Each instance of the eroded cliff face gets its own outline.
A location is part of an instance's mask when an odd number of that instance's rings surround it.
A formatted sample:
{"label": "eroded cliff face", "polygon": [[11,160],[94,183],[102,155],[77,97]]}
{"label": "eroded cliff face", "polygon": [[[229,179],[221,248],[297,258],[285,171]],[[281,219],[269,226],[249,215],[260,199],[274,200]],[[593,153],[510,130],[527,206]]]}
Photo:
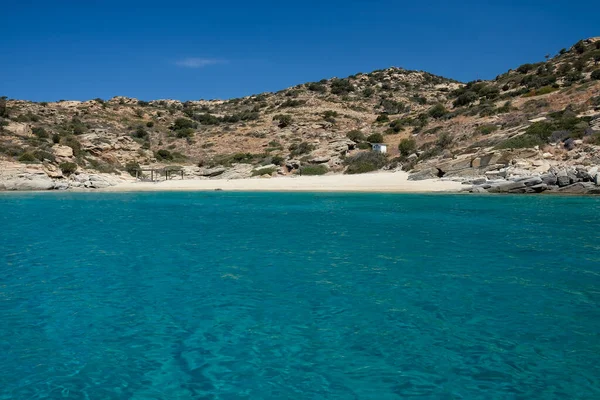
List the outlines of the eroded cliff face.
{"label": "eroded cliff face", "polygon": [[[524,65],[498,76],[495,80],[461,83],[423,72],[394,68],[304,84],[280,91],[224,101],[195,101],[159,100],[147,102],[121,96],[109,100],[67,101],[40,103],[5,99],[0,101],[0,190],[92,188],[131,179],[133,171],[141,167],[158,169],[175,165],[183,169],[184,177],[197,179],[240,178],[308,173],[343,173],[357,158],[356,153],[370,151],[371,142],[387,143],[388,153],[384,162],[361,159],[363,165],[350,171],[402,168],[411,172],[412,179],[435,177],[481,183],[474,190],[495,190],[496,183],[535,176],[561,177],[559,186],[542,182],[547,189],[593,185],[600,157],[600,39],[592,38],[580,42],[547,61]],[[524,186],[535,191],[545,188],[536,183]],[[531,191],[521,187],[510,190]]]}

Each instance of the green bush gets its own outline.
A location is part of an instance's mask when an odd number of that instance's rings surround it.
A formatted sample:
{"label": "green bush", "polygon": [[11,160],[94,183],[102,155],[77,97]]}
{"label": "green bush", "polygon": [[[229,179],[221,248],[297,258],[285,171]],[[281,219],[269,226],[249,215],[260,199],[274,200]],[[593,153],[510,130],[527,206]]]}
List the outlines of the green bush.
{"label": "green bush", "polygon": [[331,82],[331,92],[332,94],[341,95],[347,94],[355,90],[354,86],[352,85],[348,79],[333,79]]}
{"label": "green bush", "polygon": [[465,106],[469,105],[476,101],[478,98],[477,94],[471,91],[468,91],[460,95],[454,100],[453,105],[454,107],[458,107]]}
{"label": "green bush", "polygon": [[205,114],[198,114],[194,115],[194,119],[198,122],[203,125],[219,125],[221,121],[222,120],[215,116],[208,113],[203,113]]}
{"label": "green bush", "polygon": [[9,116],[7,105],[7,98],[6,96],[2,96],[1,98],[0,96],[0,118],[8,118]]}
{"label": "green bush", "polygon": [[314,150],[314,145],[311,144],[307,142],[302,142],[300,143],[295,143],[289,146],[290,154],[293,157],[309,153],[313,150]]}
{"label": "green bush", "polygon": [[378,123],[390,122],[389,121],[389,117],[388,115],[384,113],[385,114],[381,114],[377,117],[375,122]]}
{"label": "green bush", "polygon": [[357,144],[357,148],[363,150],[371,149],[372,147],[370,143],[366,142],[361,142]]}
{"label": "green bush", "polygon": [[497,145],[496,148],[500,149],[513,148],[530,148],[536,146],[540,146],[546,143],[556,128],[554,124],[546,122],[536,122],[529,126],[523,134],[518,136],[513,137]]}
{"label": "green bush", "polygon": [[285,160],[283,157],[276,155],[274,156],[272,156],[270,162],[271,164],[278,165],[278,166],[282,164]]}
{"label": "green bush", "polygon": [[331,110],[327,110],[322,114],[323,118],[327,120],[327,119],[334,118],[339,116],[338,112]]}
{"label": "green bush", "polygon": [[444,117],[448,112],[444,106],[440,103],[439,103],[434,106],[428,110],[428,115],[434,118],[438,119]]}
{"label": "green bush", "polygon": [[586,50],[586,49],[585,45],[583,41],[578,41],[573,47],[575,51],[579,54],[583,54]]}
{"label": "green bush", "polygon": [[415,152],[417,145],[415,140],[411,138],[405,138],[400,141],[400,142],[398,146],[398,149],[403,156],[407,156]]}
{"label": "green bush", "polygon": [[552,86],[545,86],[538,89],[534,89],[523,95],[522,97],[531,97],[548,94],[557,90],[559,89]]}
{"label": "green bush", "polygon": [[600,69],[597,69],[592,72],[590,77],[594,80],[600,80]]}
{"label": "green bush", "polygon": [[372,96],[375,92],[376,91],[372,88],[370,87],[366,87],[362,92],[363,97],[368,98]]}
{"label": "green bush", "polygon": [[54,144],[58,144],[60,141],[60,135],[55,133],[55,134],[52,135],[52,141]]}
{"label": "green bush", "polygon": [[77,170],[77,164],[76,164],[72,162],[64,162],[59,165],[59,167],[64,175],[69,175],[73,173]]}
{"label": "green bush", "polygon": [[37,162],[38,160],[35,156],[35,155],[29,152],[25,152],[19,156],[18,161],[25,163]]}
{"label": "green bush", "polygon": [[400,118],[402,119],[397,119],[391,122],[389,126],[393,132],[397,133],[403,130],[406,125],[410,125],[413,119],[409,118]]}
{"label": "green bush", "polygon": [[40,149],[36,149],[33,154],[40,161],[48,160],[51,162],[55,162],[56,160],[55,155],[47,151]]}
{"label": "green bush", "polygon": [[442,149],[445,149],[449,147],[452,143],[452,137],[446,132],[442,132],[438,137],[436,142],[436,146]]}
{"label": "green bush", "polygon": [[346,158],[344,162],[347,167],[345,173],[348,174],[357,174],[375,171],[386,165],[387,159],[383,153],[368,151],[366,152],[361,152],[355,155]]}
{"label": "green bush", "polygon": [[595,133],[597,134],[594,134],[589,137],[588,142],[595,145],[600,146],[600,133]]}
{"label": "green bush", "polygon": [[177,138],[190,138],[194,136],[194,132],[195,132],[193,128],[182,128],[184,129],[179,129],[175,131],[175,134]]}
{"label": "green bush", "polygon": [[141,139],[147,138],[149,135],[149,133],[145,130],[143,126],[139,125],[140,126],[137,126],[135,130],[132,134],[133,137]]}
{"label": "green bush", "polygon": [[477,128],[477,132],[481,134],[486,135],[490,134],[498,130],[498,126],[491,124],[485,124],[487,125],[482,125],[478,127]]}
{"label": "green bush", "polygon": [[363,133],[359,130],[353,130],[349,132],[346,134],[347,138],[355,142],[361,142],[365,140],[365,137]]}
{"label": "green bush", "polygon": [[75,117],[73,117],[70,124],[70,128],[73,134],[76,135],[80,135],[86,132],[87,131],[87,127],[79,118]]}
{"label": "green bush", "polygon": [[76,157],[80,155],[82,151],[80,142],[73,136],[67,136],[64,140],[64,145],[65,145],[72,148],[73,149],[73,153]]}
{"label": "green bush", "polygon": [[154,127],[154,123],[153,121],[149,121],[146,123],[146,127],[150,128]]}
{"label": "green bush", "polygon": [[370,143],[383,143],[384,139],[382,134],[378,133],[374,133],[370,135],[369,135],[366,140]]}
{"label": "green bush", "polygon": [[305,104],[307,102],[304,100],[288,99],[282,103],[281,104],[279,107],[281,108],[285,108],[298,107]]}
{"label": "green bush", "polygon": [[325,93],[327,90],[326,86],[321,83],[318,83],[315,82],[307,84],[307,89],[310,91],[321,93]]}
{"label": "green bush", "polygon": [[139,172],[141,167],[140,167],[139,163],[134,161],[129,161],[125,166],[125,170],[132,176],[136,176],[136,173],[138,170]]}
{"label": "green bush", "polygon": [[500,93],[500,90],[496,87],[491,85],[487,85],[482,88],[479,92],[479,96],[482,97],[486,98],[488,100],[493,100],[499,97]]}
{"label": "green bush", "polygon": [[177,118],[174,122],[173,126],[173,130],[190,129],[194,129],[197,127],[195,123],[191,120],[186,118]]}
{"label": "green bush", "polygon": [[33,127],[32,129],[32,133],[36,136],[41,139],[44,139],[49,137],[49,135],[43,127]]}
{"label": "green bush", "polygon": [[268,167],[270,168],[266,168],[256,169],[252,170],[251,175],[253,176],[257,176],[266,175],[264,174],[270,175],[277,171],[277,168],[273,167]]}
{"label": "green bush", "polygon": [[154,153],[155,157],[158,161],[169,160],[173,160],[174,157],[173,156],[169,151],[164,149],[160,149]]}
{"label": "green bush", "polygon": [[517,72],[524,74],[525,74],[533,69],[533,65],[528,63],[522,65],[517,68]]}
{"label": "green bush", "polygon": [[523,135],[513,137],[508,139],[496,146],[497,149],[504,149],[515,148],[513,149],[522,148],[529,148],[542,145],[546,142],[535,136],[531,136],[523,134]]}
{"label": "green bush", "polygon": [[278,125],[280,128],[284,128],[292,124],[293,120],[292,116],[288,114],[278,114],[273,117],[273,121],[278,121]]}
{"label": "green bush", "polygon": [[310,165],[302,166],[299,171],[301,176],[302,175],[307,175],[311,176],[318,175],[322,175],[328,172],[328,170],[327,166],[321,164],[319,165]]}

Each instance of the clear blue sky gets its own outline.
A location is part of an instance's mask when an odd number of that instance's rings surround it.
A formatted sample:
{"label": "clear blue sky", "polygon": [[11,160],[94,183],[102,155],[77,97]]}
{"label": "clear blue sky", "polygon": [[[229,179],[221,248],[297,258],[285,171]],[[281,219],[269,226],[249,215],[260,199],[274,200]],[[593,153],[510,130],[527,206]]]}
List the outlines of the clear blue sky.
{"label": "clear blue sky", "polygon": [[494,1],[391,0],[211,1],[71,1],[19,1],[5,1],[0,8],[0,95],[37,101],[67,99],[108,98],[121,95],[145,99],[171,98],[185,100],[237,97],[267,91],[275,91],[300,83],[395,66],[426,71],[463,81],[491,78],[523,63],[542,60],[546,53],[553,54],[582,38],[600,35],[600,1],[528,0]]}

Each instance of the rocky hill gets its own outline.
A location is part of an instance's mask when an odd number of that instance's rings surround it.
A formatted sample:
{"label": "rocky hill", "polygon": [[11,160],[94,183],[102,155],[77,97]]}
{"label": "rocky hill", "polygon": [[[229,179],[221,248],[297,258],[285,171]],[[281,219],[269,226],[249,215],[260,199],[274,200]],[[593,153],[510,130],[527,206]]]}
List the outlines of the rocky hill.
{"label": "rocky hill", "polygon": [[[411,172],[412,179],[435,177],[466,180],[475,183],[474,190],[523,191],[541,191],[554,187],[588,187],[595,178],[600,164],[600,37],[581,41],[538,63],[522,65],[499,76],[495,80],[463,83],[424,72],[392,68],[302,84],[274,93],[266,93],[228,100],[192,101],[163,100],[145,101],[122,97],[84,101],[34,102],[1,98],[0,103],[0,189],[40,189],[108,186],[120,180],[131,180],[139,168],[182,168],[187,178],[237,178],[294,174],[353,173],[400,168]],[[535,174],[546,177],[540,182],[514,185],[509,189],[498,189],[500,181],[518,182]],[[370,142],[388,144],[387,156],[370,151]]]}

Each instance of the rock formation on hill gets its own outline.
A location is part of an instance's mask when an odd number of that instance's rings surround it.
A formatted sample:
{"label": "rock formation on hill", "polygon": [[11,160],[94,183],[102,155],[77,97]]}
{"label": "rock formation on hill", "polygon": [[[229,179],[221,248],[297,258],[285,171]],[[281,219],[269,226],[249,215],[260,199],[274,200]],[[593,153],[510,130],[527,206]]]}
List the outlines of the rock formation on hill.
{"label": "rock formation on hill", "polygon": [[[266,93],[228,100],[192,101],[163,100],[145,101],[122,97],[84,101],[34,102],[0,98],[0,190],[99,188],[132,179],[139,168],[182,167],[187,178],[207,179],[296,174],[359,173],[379,169],[403,169],[411,172],[411,180],[437,177],[467,181],[470,191],[539,192],[548,190],[595,192],[600,162],[600,38],[590,38],[562,51],[556,56],[535,64],[524,64],[489,81],[476,81],[465,84],[425,72],[393,68],[298,85],[275,93]],[[371,152],[370,143],[382,142],[388,145],[387,157]]]}

